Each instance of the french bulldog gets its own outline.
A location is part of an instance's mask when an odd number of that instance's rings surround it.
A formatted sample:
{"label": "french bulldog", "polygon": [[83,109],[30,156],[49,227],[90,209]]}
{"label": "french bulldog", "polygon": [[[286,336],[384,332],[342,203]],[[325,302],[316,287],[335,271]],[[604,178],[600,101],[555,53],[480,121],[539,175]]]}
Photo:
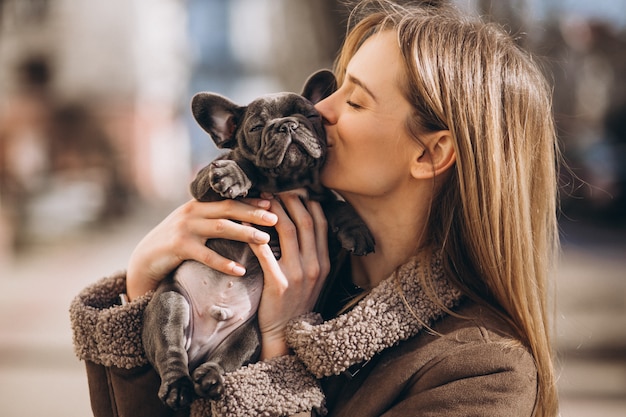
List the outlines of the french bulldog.
{"label": "french bulldog", "polygon": [[[360,256],[374,251],[374,239],[364,223],[350,206],[319,184],[319,172],[324,162],[327,148],[323,121],[314,104],[332,93],[336,87],[336,80],[330,71],[322,70],[312,75],[307,81],[301,94],[281,93],[262,96],[246,106],[239,106],[223,96],[211,93],[197,93],[192,100],[192,112],[197,122],[211,137],[218,147],[230,150],[201,169],[191,184],[191,194],[201,202],[257,196],[264,192],[275,193],[305,187],[309,190],[309,198],[320,200],[329,224],[330,242]],[[246,243],[211,238],[205,243],[208,247],[227,258],[236,260],[246,267],[245,277],[235,277],[224,274],[195,261],[185,261],[160,284],[145,310],[142,338],[147,357],[162,379],[158,395],[163,402],[175,410],[189,405],[195,396],[218,400],[223,394],[223,374],[257,360],[260,352],[260,333],[256,316],[263,286],[263,274],[258,261]],[[276,257],[281,256],[274,229],[270,245]]]}

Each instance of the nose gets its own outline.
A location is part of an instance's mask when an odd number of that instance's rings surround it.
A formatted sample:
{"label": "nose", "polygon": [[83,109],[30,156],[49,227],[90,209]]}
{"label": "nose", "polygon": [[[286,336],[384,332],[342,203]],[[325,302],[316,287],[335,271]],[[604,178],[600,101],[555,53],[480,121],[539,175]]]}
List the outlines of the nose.
{"label": "nose", "polygon": [[331,125],[336,123],[337,119],[336,104],[336,92],[315,104],[315,107],[322,117],[325,125]]}
{"label": "nose", "polygon": [[299,125],[296,120],[289,120],[282,124],[281,123],[279,130],[281,133],[285,133],[289,131],[293,132],[298,129]]}

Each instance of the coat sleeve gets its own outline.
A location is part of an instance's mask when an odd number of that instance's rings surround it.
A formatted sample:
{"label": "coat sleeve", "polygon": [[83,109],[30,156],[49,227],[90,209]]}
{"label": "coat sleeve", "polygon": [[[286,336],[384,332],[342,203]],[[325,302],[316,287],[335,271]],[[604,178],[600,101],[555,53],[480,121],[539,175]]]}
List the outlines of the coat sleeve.
{"label": "coat sleeve", "polygon": [[173,416],[190,415],[194,417],[207,416],[259,415],[276,416],[294,415],[301,412],[307,415],[324,412],[324,397],[319,383],[295,356],[289,355],[249,365],[224,376],[225,395],[222,400],[216,402],[200,399],[193,402],[191,408],[177,414],[161,403],[157,396],[160,383],[159,377],[146,358],[141,339],[143,314],[152,294],[140,297],[125,305],[119,304],[119,294],[125,292],[125,274],[121,273],[100,280],[81,291],[71,303],[70,314],[75,352],[86,365],[92,408],[95,417],[142,416]]}
{"label": "coat sleeve", "polygon": [[295,355],[286,355],[265,361],[255,363],[239,369],[224,376],[224,395],[222,399],[216,402],[204,400],[197,401],[192,404],[192,416],[211,415],[215,417],[240,416],[265,416],[269,417],[313,415],[322,415],[326,414],[325,405],[325,398],[318,380],[308,372],[300,360]]}
{"label": "coat sleeve", "polygon": [[404,396],[393,408],[382,414],[384,417],[403,416],[438,417],[485,416],[520,416],[528,417],[532,416],[537,390],[536,368],[531,355],[522,347],[511,347],[496,343],[469,345],[436,358],[425,366],[423,370],[415,375]]}
{"label": "coat sleeve", "polygon": [[148,363],[143,350],[141,339],[143,312],[152,294],[141,297],[126,305],[122,306],[119,300],[119,295],[125,291],[125,275],[121,273],[110,277],[104,278],[87,287],[76,296],[70,305],[70,318],[72,327],[74,348],[77,355],[81,360],[87,360],[107,366],[114,366],[126,369],[142,366]]}
{"label": "coat sleeve", "polygon": [[141,416],[174,416],[174,412],[162,404],[157,396],[160,380],[157,374],[148,363],[142,347],[141,338],[142,314],[151,295],[144,296],[124,306],[119,303],[119,294],[125,292],[125,274],[119,274],[102,279],[84,289],[73,300],[70,307],[70,317],[73,334],[74,348],[77,356],[85,362],[92,409],[95,417]]}

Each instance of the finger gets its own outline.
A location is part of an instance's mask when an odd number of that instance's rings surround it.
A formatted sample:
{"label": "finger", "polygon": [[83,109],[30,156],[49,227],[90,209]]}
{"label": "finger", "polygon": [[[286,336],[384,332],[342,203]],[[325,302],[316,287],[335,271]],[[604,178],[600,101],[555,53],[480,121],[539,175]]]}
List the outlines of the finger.
{"label": "finger", "polygon": [[275,227],[279,237],[279,244],[281,252],[281,263],[287,268],[294,270],[298,269],[300,266],[300,259],[298,239],[298,232],[295,225],[278,199],[272,200],[271,208],[272,212],[276,214],[278,218]]}
{"label": "finger", "polygon": [[269,209],[271,204],[269,200],[272,198],[245,198],[240,200],[241,201],[247,204],[248,204],[267,210]]}
{"label": "finger", "polygon": [[328,223],[324,212],[319,202],[310,200],[307,200],[305,204],[308,212],[311,215],[315,229],[315,234],[317,243],[318,251],[327,252],[328,250]]}
{"label": "finger", "polygon": [[[307,209],[313,219],[315,227],[316,247],[317,248],[318,260],[320,264],[320,277],[325,278],[330,271],[330,262],[328,244],[328,223],[324,212],[319,202],[308,200],[306,203]],[[324,279],[320,279],[320,287],[323,283]]]}
{"label": "finger", "polygon": [[269,245],[265,244],[250,244],[251,249],[259,261],[259,262],[264,273],[264,291],[271,289],[274,291],[281,293],[285,291],[288,287],[288,283]]}
{"label": "finger", "polygon": [[298,237],[299,249],[301,255],[305,261],[309,260],[313,260],[317,258],[316,238],[315,234],[316,230],[313,218],[307,208],[298,194],[291,193],[287,193],[279,196],[284,205],[291,219],[296,227]]}
{"label": "finger", "polygon": [[299,249],[299,254],[303,272],[303,276],[309,283],[309,285],[316,285],[319,281],[320,276],[326,266],[326,261],[320,259],[320,254],[321,250],[318,247],[318,231],[314,219],[301,199],[297,194],[290,194],[281,197],[289,214],[296,226],[297,230]]}
{"label": "finger", "polygon": [[276,223],[277,219],[276,215],[268,210],[271,205],[268,200],[260,199],[250,199],[245,202],[227,199],[218,202],[204,203],[199,202],[191,209],[198,210],[198,217],[209,218],[226,218],[234,220],[248,222],[254,224],[266,226],[272,226]]}
{"label": "finger", "polygon": [[270,236],[265,232],[261,231],[247,223],[242,224],[226,219],[196,219],[189,221],[188,226],[193,233],[198,236],[200,241],[204,243],[207,238],[219,238],[231,240],[235,240],[248,243],[256,243],[261,244],[269,242]]}
{"label": "finger", "polygon": [[200,245],[190,248],[189,252],[191,259],[197,261],[206,265],[213,269],[214,269],[229,275],[242,276],[245,274],[246,270],[244,266],[233,260],[227,258],[210,249],[204,245]]}

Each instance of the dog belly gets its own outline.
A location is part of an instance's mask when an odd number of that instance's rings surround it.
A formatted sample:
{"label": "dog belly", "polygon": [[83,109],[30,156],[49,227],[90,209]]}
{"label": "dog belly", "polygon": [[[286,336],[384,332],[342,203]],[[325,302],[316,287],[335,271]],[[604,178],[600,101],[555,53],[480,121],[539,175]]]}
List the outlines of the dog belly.
{"label": "dog belly", "polygon": [[261,274],[243,277],[235,277],[224,274],[210,268],[200,263],[192,261],[185,261],[178,269],[174,277],[175,281],[182,287],[191,307],[190,323],[186,333],[190,368],[210,357],[217,346],[235,330],[248,321],[257,311],[262,291],[263,279]]}

